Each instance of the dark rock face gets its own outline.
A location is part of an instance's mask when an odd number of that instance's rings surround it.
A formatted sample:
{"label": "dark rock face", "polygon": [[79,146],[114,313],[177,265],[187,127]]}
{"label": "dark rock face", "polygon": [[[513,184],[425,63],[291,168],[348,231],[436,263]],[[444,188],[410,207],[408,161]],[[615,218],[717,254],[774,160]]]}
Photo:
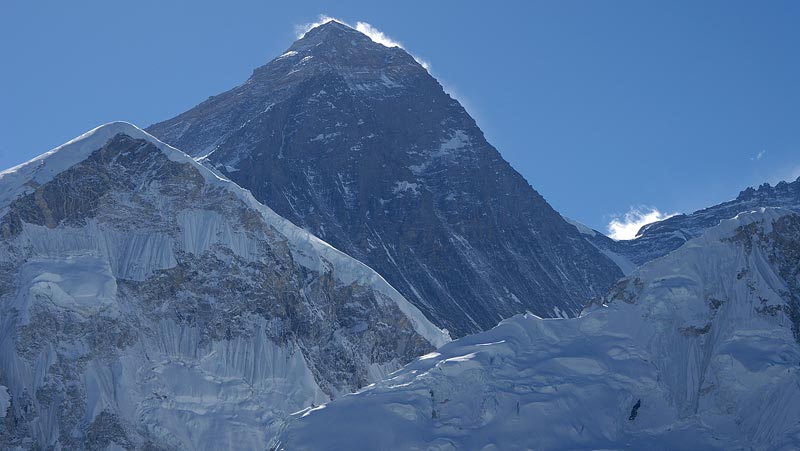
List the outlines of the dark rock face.
{"label": "dark rock face", "polygon": [[472,118],[406,51],[374,43],[366,36],[334,21],[310,30],[285,53],[254,72],[244,84],[212,98],[176,118],[151,126],[148,131],[166,142],[198,157],[253,193],[255,197],[285,217],[374,268],[433,321],[458,336],[492,327],[501,319],[528,310],[542,316],[576,315],[587,300],[606,291],[622,274],[617,267],[569,226],[486,140]]}
{"label": "dark rock face", "polygon": [[740,193],[736,199],[703,209],[690,214],[681,214],[643,227],[635,239],[626,241],[615,241],[599,233],[592,236],[585,235],[588,240],[600,248],[609,250],[625,257],[637,266],[672,252],[690,239],[698,237],[704,230],[717,225],[722,220],[733,218],[738,214],[769,207],[777,207],[800,212],[800,178],[792,182],[779,182],[774,187],[766,183],[756,189],[749,187]]}

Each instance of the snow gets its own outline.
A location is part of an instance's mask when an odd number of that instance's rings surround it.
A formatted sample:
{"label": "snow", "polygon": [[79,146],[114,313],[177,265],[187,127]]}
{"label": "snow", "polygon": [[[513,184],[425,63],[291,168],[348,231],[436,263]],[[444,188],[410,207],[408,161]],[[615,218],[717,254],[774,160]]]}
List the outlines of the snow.
{"label": "snow", "polygon": [[[618,266],[624,275],[627,275],[636,269],[637,265],[624,256],[612,251],[609,249],[597,244],[591,240],[586,240]],[[589,237],[598,237],[599,233],[596,231],[581,223],[572,219],[562,215],[562,218],[568,223],[576,227],[580,233]]]}
{"label": "snow", "polygon": [[[0,218],[13,200],[32,191],[31,185],[40,185],[49,181],[57,174],[82,161],[116,135],[121,134],[153,143],[169,160],[194,166],[209,185],[229,191],[257,212],[273,227],[291,243],[291,251],[296,261],[315,272],[333,269],[338,282],[345,285],[357,283],[370,287],[382,294],[386,301],[394,303],[409,319],[415,330],[437,348],[450,340],[449,335],[432,324],[422,313],[368,266],[337,250],[325,242],[296,226],[256,200],[251,193],[199,163],[187,154],[164,143],[146,132],[127,122],[112,122],[96,128],[63,145],[20,165],[0,173]],[[116,275],[126,256],[125,250],[148,253],[158,258],[158,263],[134,276],[140,281],[154,269],[162,269],[174,266],[175,261],[165,241],[155,243],[150,235],[147,242],[132,247],[131,237],[100,238],[92,234],[82,237],[86,230],[76,229],[76,234],[57,237],[45,230],[37,232],[49,236],[32,240],[39,246],[48,247],[46,254],[60,255],[74,247],[102,248],[105,256],[114,252],[116,258],[109,259]],[[201,223],[184,230],[184,244],[197,252],[211,242],[208,228],[215,222],[214,217],[191,218]],[[245,257],[253,243],[240,236],[230,235],[225,241]],[[99,237],[106,237],[109,232],[103,231]],[[184,226],[191,226],[190,222],[184,222]]]}
{"label": "snow", "polygon": [[427,158],[423,161],[417,164],[409,165],[409,170],[415,175],[421,175],[425,173],[430,165],[437,159],[445,159],[452,158],[458,154],[470,149],[472,144],[472,140],[466,131],[460,129],[450,130],[450,136],[441,140],[438,148],[431,150]]}
{"label": "snow", "polygon": [[[68,142],[30,160],[22,164],[0,172],[0,217],[5,213],[5,208],[15,199],[34,190],[36,186],[46,183],[58,174],[86,159],[95,151],[103,147],[110,139],[119,134],[123,134],[136,139],[144,139],[156,145],[170,160],[182,163],[191,161],[195,167],[202,167],[190,157],[184,153],[162,142],[130,123],[119,121],[104,124]],[[230,182],[215,175],[207,170],[200,171],[206,179],[215,183]]]}
{"label": "snow", "polygon": [[598,246],[594,246],[613,262],[617,265],[624,275],[628,275],[637,268],[637,265],[624,256],[607,249]]}
{"label": "snow", "polygon": [[433,154],[434,157],[439,157],[451,154],[467,147],[471,144],[471,140],[464,130],[457,129],[459,130],[454,130],[450,138],[442,141],[438,151]]}
{"label": "snow", "polygon": [[427,167],[427,163],[421,163],[423,164],[411,165],[409,166],[409,170],[415,175],[419,175],[423,174],[423,173]]}
{"label": "snow", "polygon": [[0,385],[0,419],[5,418],[7,414],[8,409],[10,406],[11,399],[7,387]]}
{"label": "snow", "polygon": [[159,394],[145,399],[140,408],[142,421],[154,428],[153,433],[168,440],[172,434],[183,447],[190,443],[193,449],[260,449],[268,442],[281,422],[282,410],[294,411],[308,405],[317,405],[329,400],[317,385],[301,351],[295,347],[279,346],[266,336],[264,322],[258,325],[254,336],[215,342],[211,346],[198,348],[189,344],[197,343],[196,330],[165,321],[160,325],[159,336],[164,337],[163,346],[149,352],[160,357],[141,389],[143,393]]}
{"label": "snow", "polygon": [[[169,160],[192,166],[205,182],[197,194],[234,203],[236,210],[254,217],[229,217],[203,203],[211,201],[202,197],[188,204],[164,195],[158,178],[136,188],[134,200],[122,190],[111,193],[106,200],[114,207],[53,228],[27,223],[0,250],[0,263],[18,264],[19,272],[1,282],[13,281],[16,295],[0,315],[0,377],[10,390],[0,393],[0,408],[7,394],[17,400],[46,388],[60,397],[67,385],[76,387],[75,396],[86,404],[76,410],[32,398],[35,429],[29,435],[38,443],[52,443],[72,432],[62,430],[63,415],[80,411],[82,424],[88,424],[104,412],[111,412],[175,449],[265,449],[270,439],[281,430],[287,413],[326,402],[352,388],[347,382],[321,377],[318,361],[307,360],[309,352],[284,332],[281,316],[269,322],[260,316],[237,317],[230,336],[211,337],[205,324],[159,317],[160,309],[169,305],[144,305],[152,300],[136,296],[152,287],[134,282],[170,277],[180,254],[182,263],[211,252],[216,260],[238,268],[254,263],[301,265],[292,274],[298,277],[311,276],[304,269],[331,275],[331,282],[341,286],[359,285],[372,293],[376,301],[403,313],[400,324],[408,324],[435,347],[450,341],[449,335],[432,324],[377,273],[274,213],[237,185],[128,123],[111,123],[7,172],[0,177],[1,209],[8,209],[10,202],[85,159],[119,133],[152,142]],[[365,381],[376,381],[401,367],[397,358],[369,364]],[[130,324],[137,331],[124,333],[111,330],[113,344],[92,341],[107,331],[90,329],[100,324]],[[45,323],[39,335],[30,319],[44,313],[71,327],[51,331]],[[229,298],[206,299],[222,311]],[[177,283],[190,286],[176,294],[182,301],[192,284],[181,278]],[[362,321],[351,326],[355,332],[367,330],[368,324]],[[187,299],[201,298],[204,293],[191,293]],[[260,215],[263,224],[248,226]],[[265,249],[272,245],[279,258]],[[137,217],[139,210],[153,216]],[[55,373],[68,367],[70,374]]]}
{"label": "snow", "polygon": [[290,50],[282,54],[275,59],[277,60],[292,57],[298,54],[298,52]]}
{"label": "snow", "polygon": [[382,72],[380,77],[382,82],[385,87],[392,88],[398,88],[402,87],[402,85],[389,78],[385,73],[386,72]]}
{"label": "snow", "polygon": [[333,132],[335,133],[321,134],[320,134],[310,140],[311,142],[318,141],[326,141],[337,136],[341,135],[341,132]]}
{"label": "snow", "polygon": [[117,287],[116,281],[106,260],[92,256],[74,256],[63,258],[46,258],[29,261],[24,264],[20,272],[20,295],[23,299],[51,303],[55,308],[70,311],[83,317],[87,317],[102,312],[109,314],[117,314],[115,299]]}
{"label": "snow", "polygon": [[[506,320],[492,330],[456,340],[419,359],[370,388],[329,403],[326,408],[295,418],[283,434],[280,449],[293,450],[410,449],[431,450],[482,449],[531,449],[544,450],[595,449],[795,449],[800,439],[800,348],[793,335],[785,297],[787,286],[763,242],[774,221],[789,213],[774,208],[742,214],[711,229],[679,249],[634,271],[604,304],[590,305],[578,319],[542,319],[530,314]],[[748,225],[755,225],[759,232],[748,236],[752,246],[733,238]],[[776,306],[772,315],[758,312],[764,306]]]}
{"label": "snow", "polygon": [[567,217],[562,215],[562,218],[568,223],[576,227],[580,233],[585,235],[592,236],[596,236],[597,232],[585,225],[579,222]]}
{"label": "snow", "polygon": [[152,275],[155,271],[174,267],[177,263],[173,250],[173,239],[164,231],[150,230],[122,231],[102,226],[94,219],[87,221],[83,227],[61,227],[56,229],[30,224],[26,224],[17,240],[19,244],[28,248],[33,254],[43,258],[59,258],[66,255],[92,255],[108,261],[115,278],[141,281]]}
{"label": "snow", "polygon": [[352,181],[346,179],[347,175],[343,175],[342,173],[337,173],[337,178],[342,191],[343,198],[346,203],[350,206],[354,204],[356,196],[351,187]]}
{"label": "snow", "polygon": [[395,195],[399,194],[404,192],[409,191],[414,195],[418,195],[419,193],[418,189],[419,185],[418,183],[414,183],[406,181],[397,181],[395,185],[392,190]]}

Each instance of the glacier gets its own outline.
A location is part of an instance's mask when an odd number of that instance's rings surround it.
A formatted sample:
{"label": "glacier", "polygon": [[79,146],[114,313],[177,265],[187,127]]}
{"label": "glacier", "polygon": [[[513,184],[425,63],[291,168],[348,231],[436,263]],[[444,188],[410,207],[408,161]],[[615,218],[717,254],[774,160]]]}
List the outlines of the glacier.
{"label": "glacier", "polygon": [[490,331],[458,339],[417,360],[377,384],[323,406],[298,412],[282,435],[279,450],[333,450],[388,449],[440,450],[715,449],[793,450],[800,441],[800,350],[798,346],[800,250],[800,216],[783,209],[758,209],[721,222],[673,252],[640,267],[618,283],[608,295],[590,304],[577,319],[543,319],[530,314],[509,318]]}

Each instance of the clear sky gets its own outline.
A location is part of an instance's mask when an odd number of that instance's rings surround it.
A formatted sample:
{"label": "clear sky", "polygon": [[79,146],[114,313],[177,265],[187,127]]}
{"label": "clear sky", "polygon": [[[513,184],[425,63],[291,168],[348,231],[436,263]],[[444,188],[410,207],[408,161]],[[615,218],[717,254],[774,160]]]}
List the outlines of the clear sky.
{"label": "clear sky", "polygon": [[633,208],[653,207],[664,213],[687,212],[735,197],[745,186],[800,177],[800,1],[555,1],[483,2],[473,1],[335,2],[199,1],[69,1],[1,0],[0,15],[0,166],[4,168],[24,161],[107,121],[127,120],[143,127],[170,117],[245,80],[253,70],[284,51],[296,37],[296,26],[315,21],[320,14],[369,23],[430,64],[432,73],[467,107],[498,151],[561,213],[605,232],[608,222]]}

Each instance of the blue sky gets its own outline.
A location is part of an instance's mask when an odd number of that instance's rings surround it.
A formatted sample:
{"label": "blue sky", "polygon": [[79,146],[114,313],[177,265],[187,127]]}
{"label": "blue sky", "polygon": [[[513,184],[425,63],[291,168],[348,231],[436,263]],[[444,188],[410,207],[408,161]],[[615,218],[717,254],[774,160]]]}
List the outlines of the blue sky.
{"label": "blue sky", "polygon": [[491,4],[476,1],[320,2],[193,1],[81,2],[4,0],[0,5],[0,165],[4,168],[24,161],[105,122],[122,119],[144,126],[170,117],[245,80],[254,68],[283,52],[295,38],[296,27],[326,13],[352,23],[366,21],[430,64],[432,73],[468,108],[491,142],[558,211],[604,232],[609,222],[635,208],[655,207],[662,213],[687,212],[735,197],[745,186],[800,177],[800,2],[789,1],[751,2],[725,1],[526,1]]}

